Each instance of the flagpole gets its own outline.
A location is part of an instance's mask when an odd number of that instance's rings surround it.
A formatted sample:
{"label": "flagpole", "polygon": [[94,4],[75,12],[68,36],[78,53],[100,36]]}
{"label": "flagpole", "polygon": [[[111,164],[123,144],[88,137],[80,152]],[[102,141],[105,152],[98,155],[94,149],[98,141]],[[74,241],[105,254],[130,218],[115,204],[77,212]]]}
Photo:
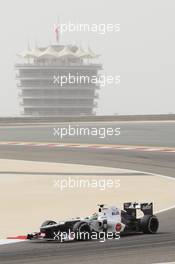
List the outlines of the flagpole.
{"label": "flagpole", "polygon": [[60,20],[58,16],[57,18],[57,22],[58,36],[58,45],[60,42],[60,36],[61,38],[60,29]]}
{"label": "flagpole", "polygon": [[60,30],[59,23],[59,19],[57,19],[57,23],[55,24],[54,25],[54,30],[56,42],[58,45],[60,41],[60,33],[59,28]]}

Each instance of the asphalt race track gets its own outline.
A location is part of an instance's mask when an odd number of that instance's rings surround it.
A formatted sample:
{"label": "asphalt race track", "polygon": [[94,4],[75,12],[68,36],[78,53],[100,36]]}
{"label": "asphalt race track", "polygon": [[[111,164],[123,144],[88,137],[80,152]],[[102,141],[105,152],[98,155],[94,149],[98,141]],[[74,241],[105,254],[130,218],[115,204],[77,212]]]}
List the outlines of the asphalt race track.
{"label": "asphalt race track", "polygon": [[[74,128],[86,128],[88,129],[96,127],[102,135],[94,136],[90,135],[85,137],[86,136],[73,135],[63,136],[62,138],[57,136],[57,133],[54,137],[54,128],[68,128],[68,123],[49,125],[28,125],[26,124],[22,126],[0,126],[0,141],[25,141],[54,142],[81,143],[104,144],[116,144],[133,145],[154,146],[171,147],[175,147],[175,142],[174,138],[175,132],[175,122],[171,121],[162,121],[150,122],[130,122],[98,123],[71,123],[70,126]],[[103,138],[103,130],[108,128],[112,128],[113,130],[116,128],[120,128],[120,136],[111,136],[107,135]]]}
{"label": "asphalt race track", "polygon": [[[145,235],[124,237],[117,241],[112,240],[101,243],[98,241],[80,242],[74,243],[72,242],[59,244],[54,242],[49,243],[47,242],[27,242],[8,245],[0,246],[1,263],[50,263],[124,263],[147,263],[168,262],[173,261],[175,257],[174,247],[175,234],[171,232],[167,226],[162,224],[161,233],[154,235]],[[167,214],[167,217],[171,218],[171,214]],[[162,223],[164,218],[162,217]]]}
{"label": "asphalt race track", "polygon": [[[163,263],[175,261],[175,230],[174,226],[175,220],[175,209],[171,209],[158,215],[160,222],[160,226],[159,233],[155,235],[140,235],[123,237],[119,240],[107,241],[103,243],[96,241],[70,243],[66,243],[30,242],[30,241],[0,246],[0,263],[55,263],[129,263],[134,264]],[[21,146],[14,146],[0,145],[0,159],[11,159],[41,161],[46,161],[95,165],[131,169],[160,174],[175,177],[175,153],[148,152],[136,151],[100,149],[89,149],[83,148],[79,149],[69,148],[53,148],[43,147]]]}

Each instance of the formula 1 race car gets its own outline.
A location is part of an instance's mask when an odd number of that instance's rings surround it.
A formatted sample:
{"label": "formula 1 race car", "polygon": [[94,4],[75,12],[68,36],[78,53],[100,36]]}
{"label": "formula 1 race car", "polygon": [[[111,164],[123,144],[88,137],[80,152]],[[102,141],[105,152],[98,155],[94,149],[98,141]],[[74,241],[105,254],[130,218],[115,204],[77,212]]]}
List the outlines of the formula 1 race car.
{"label": "formula 1 race car", "polygon": [[[129,202],[123,204],[123,210],[117,208],[113,206],[109,207],[106,207],[102,204],[98,206],[98,212],[89,217],[83,218],[77,218],[65,221],[56,222],[51,220],[48,220],[43,223],[40,228],[40,232],[28,234],[27,238],[31,240],[35,239],[50,240],[57,240],[61,242],[65,241],[76,240],[87,240],[93,238],[99,239],[99,234],[102,233],[106,235],[108,239],[108,235],[110,232],[110,237],[117,238],[121,235],[134,233],[155,234],[157,231],[159,226],[159,222],[157,218],[153,213],[153,203],[135,203]],[[138,212],[142,213],[142,216],[138,217]]]}

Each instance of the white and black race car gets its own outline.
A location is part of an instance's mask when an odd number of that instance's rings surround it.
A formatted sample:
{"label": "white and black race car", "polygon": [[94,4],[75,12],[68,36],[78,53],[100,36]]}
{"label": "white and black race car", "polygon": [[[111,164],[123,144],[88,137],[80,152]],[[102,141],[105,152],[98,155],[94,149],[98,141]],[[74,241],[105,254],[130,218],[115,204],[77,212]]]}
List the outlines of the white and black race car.
{"label": "white and black race car", "polygon": [[[157,231],[159,226],[159,222],[157,218],[153,213],[153,203],[135,203],[129,202],[123,204],[123,209],[119,209],[113,206],[109,207],[104,206],[103,204],[98,206],[98,212],[89,217],[81,218],[77,218],[65,221],[56,222],[52,220],[48,220],[43,223],[40,228],[40,232],[26,235],[28,239],[57,240],[63,242],[63,241],[78,240],[86,240],[91,239],[92,235],[96,235],[96,239],[101,232],[107,235],[109,234],[114,237],[120,237],[120,235],[135,233],[155,234]],[[140,217],[140,213],[142,214]]]}

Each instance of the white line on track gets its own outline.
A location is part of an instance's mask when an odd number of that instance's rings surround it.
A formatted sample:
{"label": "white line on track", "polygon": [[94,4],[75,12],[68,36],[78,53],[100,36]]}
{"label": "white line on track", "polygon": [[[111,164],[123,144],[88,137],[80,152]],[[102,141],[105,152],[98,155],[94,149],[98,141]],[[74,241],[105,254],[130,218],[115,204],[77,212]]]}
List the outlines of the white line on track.
{"label": "white line on track", "polygon": [[158,263],[151,263],[154,264],[175,264],[175,262],[160,262]]}
{"label": "white line on track", "polygon": [[26,240],[14,239],[0,239],[0,245],[12,244],[13,243],[23,242]]}

